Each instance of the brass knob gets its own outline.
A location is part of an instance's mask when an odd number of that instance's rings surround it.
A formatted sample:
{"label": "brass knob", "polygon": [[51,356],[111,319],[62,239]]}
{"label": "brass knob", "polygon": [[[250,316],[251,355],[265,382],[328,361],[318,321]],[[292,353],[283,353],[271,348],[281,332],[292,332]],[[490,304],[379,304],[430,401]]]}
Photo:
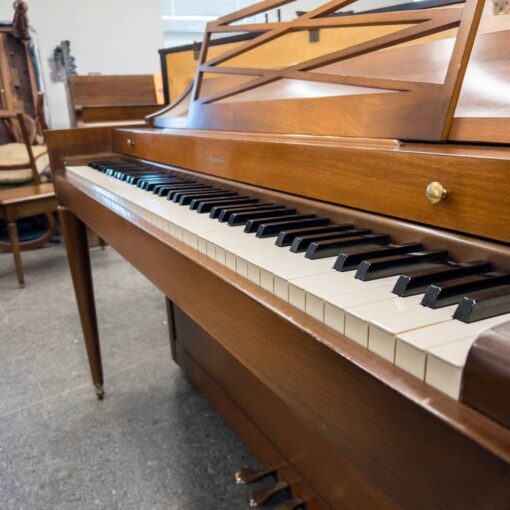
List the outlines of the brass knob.
{"label": "brass knob", "polygon": [[427,186],[425,194],[430,203],[436,204],[443,200],[447,197],[447,192],[441,183],[434,181]]}
{"label": "brass knob", "polygon": [[129,138],[128,137],[127,142],[128,146],[132,148],[135,146],[135,141]]}

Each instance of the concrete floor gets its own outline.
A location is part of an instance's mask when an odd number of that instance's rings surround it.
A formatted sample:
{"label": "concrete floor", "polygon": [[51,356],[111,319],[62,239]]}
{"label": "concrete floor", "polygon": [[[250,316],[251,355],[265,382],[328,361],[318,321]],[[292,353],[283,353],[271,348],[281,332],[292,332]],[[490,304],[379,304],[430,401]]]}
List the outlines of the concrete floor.
{"label": "concrete floor", "polygon": [[59,244],[22,254],[27,287],[18,290],[11,254],[0,254],[0,509],[118,509],[233,510],[247,508],[249,488],[233,485],[232,476],[238,467],[258,465],[251,455],[199,393],[191,386],[171,360],[163,296],[110,248],[91,250],[106,382],[106,399],[100,403],[93,394],[64,247]]}

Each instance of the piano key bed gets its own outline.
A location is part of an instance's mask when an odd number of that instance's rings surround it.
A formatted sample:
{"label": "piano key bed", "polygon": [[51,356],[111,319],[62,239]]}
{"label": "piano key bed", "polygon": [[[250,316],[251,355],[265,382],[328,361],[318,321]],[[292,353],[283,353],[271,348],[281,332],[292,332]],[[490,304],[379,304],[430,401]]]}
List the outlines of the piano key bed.
{"label": "piano key bed", "polygon": [[490,263],[478,260],[461,263],[450,261],[447,250],[428,250],[420,243],[393,244],[389,235],[348,224],[334,224],[327,218],[304,214],[294,209],[195,181],[186,176],[174,175],[149,165],[116,160],[91,162],[89,166],[66,167],[69,178],[85,188],[92,185],[115,203],[239,274],[409,373],[455,399],[459,398],[463,371],[469,351],[477,337],[486,330],[510,320],[510,271],[493,272]]}

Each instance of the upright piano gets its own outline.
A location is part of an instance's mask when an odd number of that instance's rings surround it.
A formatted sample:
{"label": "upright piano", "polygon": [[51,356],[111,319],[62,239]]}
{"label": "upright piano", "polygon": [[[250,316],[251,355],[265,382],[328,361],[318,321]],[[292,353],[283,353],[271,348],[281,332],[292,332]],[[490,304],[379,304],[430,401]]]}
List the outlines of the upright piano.
{"label": "upright piano", "polygon": [[[266,489],[253,492],[251,503],[260,506],[280,491],[288,494],[284,509],[510,509],[510,45],[510,17],[493,15],[489,1],[469,0],[446,6],[337,16],[353,1],[330,1],[288,22],[257,24],[259,14],[292,3],[284,0],[267,0],[208,24],[193,86],[167,108],[150,118],[145,128],[117,129],[111,127],[50,131],[48,137],[61,218],[91,372],[98,398],[104,398],[103,376],[86,231],[88,225],[167,296],[172,358],[258,457],[262,467],[238,471],[236,481],[248,483],[270,476],[275,480]],[[322,55],[296,48],[274,56],[265,67],[250,67],[251,56],[277,41],[279,48],[294,32],[338,30],[337,47]],[[210,38],[240,31],[256,35],[212,58],[207,57]]]}

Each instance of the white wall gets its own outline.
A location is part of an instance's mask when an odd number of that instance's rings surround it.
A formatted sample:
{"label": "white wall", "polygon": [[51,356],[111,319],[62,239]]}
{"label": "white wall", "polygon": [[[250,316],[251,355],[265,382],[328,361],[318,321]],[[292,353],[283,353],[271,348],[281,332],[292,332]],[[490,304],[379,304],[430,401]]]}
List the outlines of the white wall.
{"label": "white wall", "polygon": [[[71,53],[75,57],[79,75],[97,71],[102,74],[134,74],[157,73],[160,69],[158,49],[163,48],[163,34],[161,21],[160,0],[27,0],[29,7],[28,13],[30,24],[36,31],[43,68],[44,79],[50,110],[49,114],[51,126],[55,128],[69,127],[70,121],[64,83],[51,83],[48,59],[52,56],[54,48],[63,40],[69,40],[71,44]],[[0,20],[11,20],[13,15],[12,0],[0,0]]]}

